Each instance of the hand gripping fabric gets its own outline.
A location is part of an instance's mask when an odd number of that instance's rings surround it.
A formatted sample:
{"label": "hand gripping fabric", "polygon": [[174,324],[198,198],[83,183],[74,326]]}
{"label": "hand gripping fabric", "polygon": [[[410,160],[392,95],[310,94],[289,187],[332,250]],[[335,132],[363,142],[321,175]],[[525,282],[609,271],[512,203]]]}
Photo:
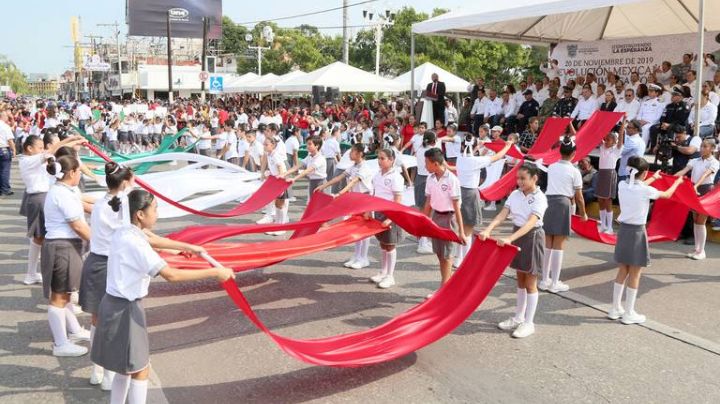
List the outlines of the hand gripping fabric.
{"label": "hand gripping fabric", "polygon": [[[219,213],[206,212],[194,209],[179,202],[177,202],[159,192],[136,176],[134,181],[140,186],[157,197],[175,207],[200,216],[216,218],[225,218],[239,216],[251,213],[257,211],[271,202],[279,195],[283,193],[292,184],[284,179],[274,177],[269,177],[253,195],[243,203],[228,211]],[[106,161],[112,161],[108,156],[92,144],[87,144],[88,148]]]}
{"label": "hand gripping fabric", "polygon": [[[691,210],[700,214],[716,218],[720,217],[720,187],[717,186],[711,191],[702,197],[698,196],[693,186],[690,181],[686,179],[678,188],[670,199],[685,205]],[[666,189],[675,181],[676,177],[663,174],[661,179],[656,181],[657,185],[653,182],[653,186],[661,190]]]}

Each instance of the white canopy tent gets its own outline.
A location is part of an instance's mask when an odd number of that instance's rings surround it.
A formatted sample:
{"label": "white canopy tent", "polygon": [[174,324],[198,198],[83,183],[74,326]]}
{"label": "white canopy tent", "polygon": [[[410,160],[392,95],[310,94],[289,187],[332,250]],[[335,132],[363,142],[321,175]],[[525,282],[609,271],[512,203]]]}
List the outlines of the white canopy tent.
{"label": "white canopy tent", "polygon": [[278,84],[274,86],[274,92],[295,93],[311,93],[313,86],[336,87],[342,92],[401,92],[405,90],[401,84],[348,65],[338,61],[331,64],[298,77],[293,78]]}
{"label": "white canopy tent", "polygon": [[257,74],[252,72],[248,72],[236,78],[229,80],[224,83],[224,88],[223,92],[229,93],[242,91],[243,86],[259,78]]}
{"label": "white canopy tent", "polygon": [[[440,81],[444,82],[446,87],[446,92],[454,92],[463,93],[468,91],[468,87],[470,83],[440,67],[430,62],[426,62],[414,69],[414,87],[422,89],[426,85],[431,82],[431,77],[433,73],[437,73]],[[411,82],[412,71],[409,71],[392,80],[404,86],[404,91],[410,91],[413,86]]]}
{"label": "white canopy tent", "polygon": [[[276,92],[275,88],[276,86],[288,81],[302,76],[306,74],[305,72],[298,70],[292,71],[280,76],[277,76],[273,79],[259,80],[254,82],[249,83],[245,90],[246,92],[263,93],[271,93]],[[263,76],[264,79],[267,76]]]}
{"label": "white canopy tent", "polygon": [[271,88],[272,85],[277,82],[280,77],[273,73],[269,73],[250,81],[246,82],[240,86],[240,91],[250,93],[256,93],[263,92],[259,89]]}
{"label": "white canopy tent", "polygon": [[[716,0],[507,0],[500,2],[483,1],[474,3],[465,9],[450,12],[413,25],[411,37],[411,70],[414,66],[414,34],[434,35],[464,38],[516,42],[528,44],[553,43],[564,41],[590,41],[676,34],[699,33],[697,54],[704,54],[703,43],[705,30],[720,31],[720,1]],[[703,58],[698,58],[696,93],[701,91]]]}

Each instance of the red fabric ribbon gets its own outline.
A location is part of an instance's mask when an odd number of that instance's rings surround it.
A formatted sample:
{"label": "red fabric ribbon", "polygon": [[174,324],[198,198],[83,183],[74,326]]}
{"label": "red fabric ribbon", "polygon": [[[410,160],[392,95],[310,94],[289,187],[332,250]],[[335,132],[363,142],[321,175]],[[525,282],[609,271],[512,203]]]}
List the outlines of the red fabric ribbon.
{"label": "red fabric ribbon", "polygon": [[498,201],[507,196],[517,187],[517,173],[522,165],[523,161],[520,161],[509,171],[504,175],[494,184],[487,188],[480,191],[481,198],[486,201]]}
{"label": "red fabric ribbon", "polygon": [[529,155],[533,155],[545,152],[549,150],[559,142],[560,137],[565,131],[565,130],[572,120],[571,118],[549,117],[544,123],[540,134],[528,152]]}
{"label": "red fabric ribbon", "polygon": [[[670,199],[686,206],[691,210],[700,214],[716,218],[720,217],[720,187],[715,187],[712,191],[701,197],[698,195],[690,181],[687,178],[677,189]],[[676,179],[676,177],[662,173],[662,177],[651,185],[661,190],[667,189]]]}
{"label": "red fabric ribbon", "polygon": [[[152,194],[175,207],[196,215],[215,218],[226,218],[244,215],[255,212],[268,204],[290,187],[291,183],[283,179],[275,177],[269,177],[254,194],[244,202],[229,211],[216,213],[197,210],[174,200],[157,191],[144,181],[135,176],[135,182],[140,186]],[[107,162],[113,161],[106,154],[91,144],[85,145],[92,151]]]}

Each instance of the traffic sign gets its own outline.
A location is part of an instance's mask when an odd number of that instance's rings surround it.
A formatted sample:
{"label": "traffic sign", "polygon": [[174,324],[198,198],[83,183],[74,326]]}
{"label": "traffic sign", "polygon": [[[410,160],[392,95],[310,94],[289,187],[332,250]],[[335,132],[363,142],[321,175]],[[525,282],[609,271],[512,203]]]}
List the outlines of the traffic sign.
{"label": "traffic sign", "polygon": [[199,79],[201,82],[205,82],[207,81],[209,77],[209,73],[207,71],[203,71],[199,73]]}
{"label": "traffic sign", "polygon": [[223,77],[221,76],[210,76],[209,79],[209,88],[210,92],[222,92],[223,90]]}

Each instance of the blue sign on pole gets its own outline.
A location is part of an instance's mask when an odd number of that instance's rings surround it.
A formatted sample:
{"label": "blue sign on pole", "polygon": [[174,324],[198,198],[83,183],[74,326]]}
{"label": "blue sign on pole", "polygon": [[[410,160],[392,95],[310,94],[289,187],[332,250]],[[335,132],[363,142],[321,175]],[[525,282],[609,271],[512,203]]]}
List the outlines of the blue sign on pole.
{"label": "blue sign on pole", "polygon": [[214,93],[217,92],[222,92],[223,90],[223,77],[221,76],[210,76],[209,79],[209,91]]}

